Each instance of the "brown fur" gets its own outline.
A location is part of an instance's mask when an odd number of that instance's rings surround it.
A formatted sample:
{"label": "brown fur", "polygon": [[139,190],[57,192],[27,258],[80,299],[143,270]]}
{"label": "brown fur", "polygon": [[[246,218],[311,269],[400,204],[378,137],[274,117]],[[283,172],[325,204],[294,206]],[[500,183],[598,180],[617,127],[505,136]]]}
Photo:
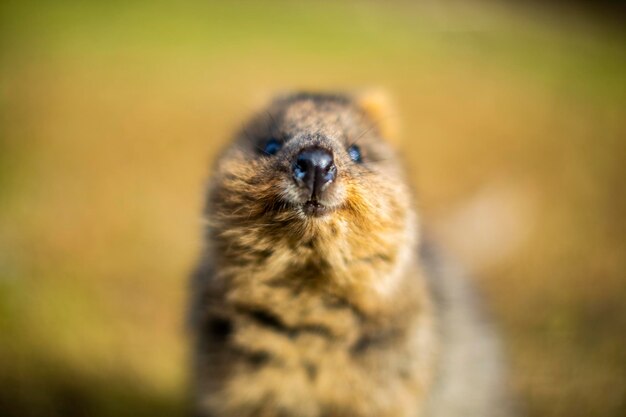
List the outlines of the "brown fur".
{"label": "brown fur", "polygon": [[[195,406],[200,416],[228,417],[414,417],[420,413],[432,383],[438,344],[430,295],[417,254],[418,239],[417,220],[411,203],[412,199],[396,157],[382,136],[385,130],[372,115],[371,101],[365,107],[349,96],[301,94],[280,98],[246,125],[217,161],[208,193],[206,243],[204,257],[193,279],[191,314],[196,343],[194,368]],[[308,216],[302,208],[302,197],[290,174],[296,153],[312,145],[332,151],[338,174],[323,202],[330,212],[322,217]],[[277,155],[263,155],[259,150],[270,137],[285,143]],[[346,149],[356,141],[363,152],[363,163],[352,162]]]}

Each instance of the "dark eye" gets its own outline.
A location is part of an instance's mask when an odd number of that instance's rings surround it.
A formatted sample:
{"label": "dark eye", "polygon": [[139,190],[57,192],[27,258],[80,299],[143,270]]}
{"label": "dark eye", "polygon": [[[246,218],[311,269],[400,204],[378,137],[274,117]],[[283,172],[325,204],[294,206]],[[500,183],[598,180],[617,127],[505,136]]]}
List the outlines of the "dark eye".
{"label": "dark eye", "polygon": [[273,138],[272,138],[267,141],[263,147],[263,152],[268,155],[274,155],[281,149],[282,145],[282,143],[277,140]]}
{"label": "dark eye", "polygon": [[357,145],[353,144],[348,149],[348,153],[352,161],[356,162],[357,163],[361,163],[362,161],[362,156],[360,148]]}

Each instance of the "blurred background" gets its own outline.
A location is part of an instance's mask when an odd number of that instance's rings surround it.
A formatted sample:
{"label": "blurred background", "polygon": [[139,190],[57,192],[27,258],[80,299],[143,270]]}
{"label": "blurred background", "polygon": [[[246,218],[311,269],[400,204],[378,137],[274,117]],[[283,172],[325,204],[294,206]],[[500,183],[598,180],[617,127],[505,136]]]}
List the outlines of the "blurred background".
{"label": "blurred background", "polygon": [[322,1],[298,2],[164,2],[159,1],[57,2],[2,1],[0,8],[0,406],[1,416],[174,416],[185,408],[186,343],[183,318],[187,276],[199,251],[203,190],[212,158],[249,114],[275,92],[295,89],[338,90],[383,87],[394,97],[402,130],[401,149],[418,192],[424,227],[472,272],[503,335],[510,362],[512,387],[529,417],[623,416],[626,409],[626,241],[624,181],[626,158],[626,43],[623,2]]}

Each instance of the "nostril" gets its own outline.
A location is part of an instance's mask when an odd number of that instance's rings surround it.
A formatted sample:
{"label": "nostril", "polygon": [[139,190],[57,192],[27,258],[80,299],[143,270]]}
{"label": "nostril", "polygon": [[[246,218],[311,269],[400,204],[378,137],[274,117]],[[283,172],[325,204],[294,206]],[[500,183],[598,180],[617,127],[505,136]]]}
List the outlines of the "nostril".
{"label": "nostril", "polygon": [[325,170],[324,173],[324,177],[327,181],[331,181],[335,179],[337,170],[335,165],[333,164],[335,163],[331,163]]}
{"label": "nostril", "polygon": [[298,180],[304,180],[304,179],[307,174],[310,165],[308,161],[300,156],[296,161],[296,162],[293,167],[293,171],[294,177]]}

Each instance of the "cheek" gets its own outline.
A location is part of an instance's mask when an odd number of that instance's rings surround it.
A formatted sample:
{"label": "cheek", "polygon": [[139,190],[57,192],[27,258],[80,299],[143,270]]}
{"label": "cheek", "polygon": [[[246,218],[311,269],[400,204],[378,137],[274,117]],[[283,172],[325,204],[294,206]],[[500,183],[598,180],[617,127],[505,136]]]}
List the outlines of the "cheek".
{"label": "cheek", "polygon": [[381,214],[386,213],[396,212],[396,207],[403,206],[408,194],[403,182],[400,178],[385,175],[379,172],[363,172],[355,175],[353,179],[346,183],[348,198],[352,203],[362,208],[364,212],[373,212]]}
{"label": "cheek", "polygon": [[330,206],[339,206],[345,202],[349,198],[349,194],[347,184],[343,181],[337,181],[325,196],[325,203]]}
{"label": "cheek", "polygon": [[241,204],[250,204],[261,203],[276,193],[280,186],[282,174],[268,165],[267,161],[247,160],[232,160],[220,166],[213,180],[216,198]]}
{"label": "cheek", "polygon": [[278,197],[282,200],[291,203],[296,203],[301,201],[303,191],[296,186],[293,180],[285,176],[276,182],[279,188]]}

